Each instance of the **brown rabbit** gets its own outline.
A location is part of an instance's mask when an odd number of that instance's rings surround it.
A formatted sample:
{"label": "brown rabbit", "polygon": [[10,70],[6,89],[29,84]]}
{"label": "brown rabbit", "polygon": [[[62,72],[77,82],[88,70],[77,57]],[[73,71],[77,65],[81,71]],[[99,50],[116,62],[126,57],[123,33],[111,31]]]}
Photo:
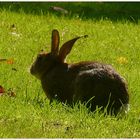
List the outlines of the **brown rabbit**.
{"label": "brown rabbit", "polygon": [[56,98],[60,101],[70,104],[79,101],[85,103],[90,102],[91,110],[95,110],[97,106],[102,108],[102,110],[106,108],[108,113],[115,114],[115,115],[122,110],[126,111],[129,101],[129,96],[126,84],[124,80],[110,65],[99,63],[100,62],[85,61],[73,64],[68,64],[64,62],[65,58],[70,52],[75,42],[82,37],[77,37],[64,43],[59,51],[59,33],[57,30],[53,30],[52,33],[51,52],[49,53],[44,52],[40,53],[30,69],[32,75],[36,76],[40,80],[44,91],[49,99],[52,100]]}

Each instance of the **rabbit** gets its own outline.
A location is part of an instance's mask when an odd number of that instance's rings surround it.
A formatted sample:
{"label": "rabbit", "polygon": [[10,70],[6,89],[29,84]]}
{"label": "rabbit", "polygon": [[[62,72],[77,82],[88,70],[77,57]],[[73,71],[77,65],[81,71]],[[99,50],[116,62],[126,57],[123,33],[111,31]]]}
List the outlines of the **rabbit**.
{"label": "rabbit", "polygon": [[59,50],[59,44],[60,40],[59,33],[55,28],[52,32],[51,48],[51,52],[47,53],[48,52],[43,52],[39,53],[36,59],[31,66],[30,73],[40,80],[41,80],[42,87],[47,97],[51,101],[57,98],[59,101],[67,104],[71,104],[75,103],[79,101],[83,103],[90,103],[90,109],[94,112],[98,106],[102,110],[106,109],[108,114],[114,114],[116,115],[123,110],[127,112],[129,104],[129,100],[128,87],[126,82],[123,77],[122,77],[115,71],[111,65],[100,63],[101,62],[86,61],[78,62],[80,63],[69,64],[65,62],[66,56],[70,53],[73,46],[76,41],[81,38],[88,35],[76,37],[70,40],[63,44]]}

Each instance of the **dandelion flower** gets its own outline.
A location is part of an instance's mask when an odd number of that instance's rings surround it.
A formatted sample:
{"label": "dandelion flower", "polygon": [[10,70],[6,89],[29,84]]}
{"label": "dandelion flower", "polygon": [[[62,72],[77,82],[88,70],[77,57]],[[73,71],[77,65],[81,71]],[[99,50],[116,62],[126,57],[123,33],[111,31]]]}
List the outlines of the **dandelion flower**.
{"label": "dandelion flower", "polygon": [[127,64],[128,62],[128,60],[124,57],[120,56],[122,57],[117,58],[117,62],[120,64]]}

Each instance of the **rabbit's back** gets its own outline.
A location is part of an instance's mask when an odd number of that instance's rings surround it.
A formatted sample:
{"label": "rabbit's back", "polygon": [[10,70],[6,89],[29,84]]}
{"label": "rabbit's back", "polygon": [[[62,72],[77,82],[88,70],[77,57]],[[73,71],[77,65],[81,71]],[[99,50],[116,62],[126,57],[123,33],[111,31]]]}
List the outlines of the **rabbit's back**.
{"label": "rabbit's back", "polygon": [[[90,100],[92,100],[90,102],[92,105],[92,110],[93,110],[97,107],[95,106],[102,107],[106,107],[108,104],[108,109],[109,111],[112,107],[115,110],[119,110],[119,109],[122,105],[123,104],[128,104],[129,100],[129,94],[128,96],[127,86],[124,79],[112,68],[112,66],[96,62],[90,62],[86,63],[82,62],[82,63],[78,65],[82,65],[79,68],[80,70],[75,79],[75,96],[74,94],[75,100],[81,100],[82,102],[86,102]],[[73,65],[73,69],[78,66],[74,65],[76,66]]]}

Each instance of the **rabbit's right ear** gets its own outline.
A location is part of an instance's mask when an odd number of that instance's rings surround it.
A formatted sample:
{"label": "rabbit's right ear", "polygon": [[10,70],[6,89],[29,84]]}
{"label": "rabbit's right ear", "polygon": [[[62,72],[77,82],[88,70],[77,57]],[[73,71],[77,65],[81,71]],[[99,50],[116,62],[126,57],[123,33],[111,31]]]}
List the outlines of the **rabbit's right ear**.
{"label": "rabbit's right ear", "polygon": [[70,40],[63,44],[59,51],[59,55],[58,56],[60,61],[63,63],[66,57],[70,52],[75,42],[80,38],[84,37],[85,38],[89,36],[87,35],[83,35],[85,36],[80,36]]}
{"label": "rabbit's right ear", "polygon": [[59,33],[55,28],[52,32],[52,36],[51,45],[51,54],[57,56],[58,55],[59,47]]}

